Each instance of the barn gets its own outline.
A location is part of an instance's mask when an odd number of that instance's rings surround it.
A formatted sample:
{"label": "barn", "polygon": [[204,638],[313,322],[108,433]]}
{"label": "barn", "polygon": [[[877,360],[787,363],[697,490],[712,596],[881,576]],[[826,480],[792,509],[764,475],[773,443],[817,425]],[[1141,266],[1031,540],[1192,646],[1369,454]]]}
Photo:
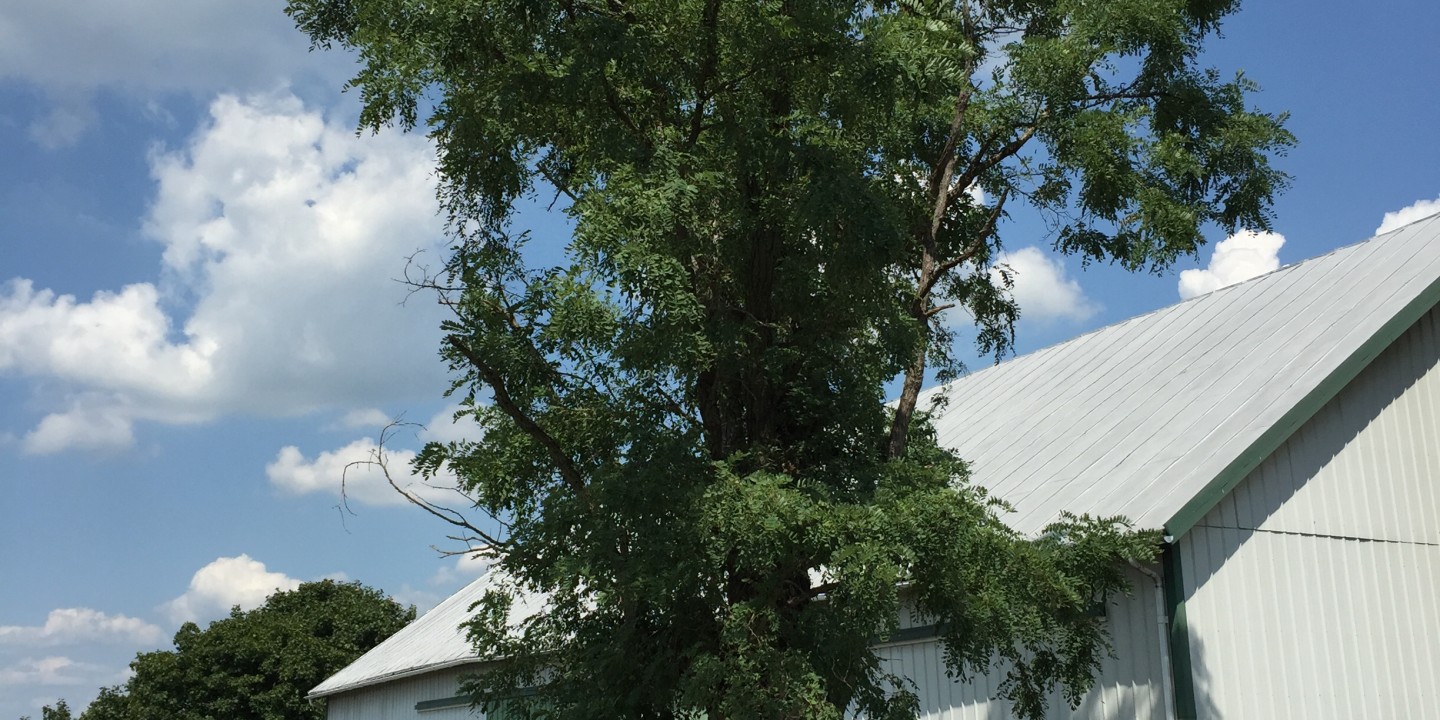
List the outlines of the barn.
{"label": "barn", "polygon": [[[940,438],[972,463],[973,478],[1016,507],[1008,521],[1019,531],[1036,532],[1063,511],[1130,517],[1139,527],[1164,528],[1162,562],[1130,569],[1135,591],[1104,609],[1116,650],[1089,695],[1074,710],[1054,701],[1051,716],[1087,718],[1393,718],[1430,716],[1440,704],[1440,367],[1440,215],[1386,234],[970,374],[942,389],[952,400],[935,418]],[[456,627],[486,585],[483,577],[313,690],[312,697],[327,698],[330,720],[447,719],[473,716],[455,682],[475,661]],[[992,699],[998,677],[981,677],[962,684],[946,676],[932,626],[906,616],[901,630],[880,648],[890,666],[915,682],[927,720],[1009,718],[1005,704]]]}

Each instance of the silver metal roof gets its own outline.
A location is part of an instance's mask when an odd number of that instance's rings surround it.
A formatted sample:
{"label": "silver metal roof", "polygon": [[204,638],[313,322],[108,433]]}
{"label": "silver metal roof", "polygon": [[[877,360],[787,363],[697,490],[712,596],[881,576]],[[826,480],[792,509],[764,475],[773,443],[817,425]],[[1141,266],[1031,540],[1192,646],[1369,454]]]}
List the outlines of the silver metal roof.
{"label": "silver metal roof", "polygon": [[[475,661],[476,654],[460,625],[471,618],[470,609],[499,578],[499,573],[491,570],[311,690],[308,698],[322,697]],[[511,609],[510,622],[513,626],[539,611],[542,599],[538,597],[520,597]]]}
{"label": "silver metal roof", "polygon": [[[1440,301],[1440,218],[1439,214],[1362,243],[1114,325],[974,373],[946,386],[952,402],[934,418],[940,441],[971,462],[972,479],[1016,507],[1005,519],[1020,532],[1035,534],[1064,510],[1101,516],[1125,515],[1141,527],[1164,528],[1179,536],[1420,316]],[[493,580],[493,571],[470,585],[312,690],[311,697],[325,696],[474,661],[475,655],[459,627]],[[537,611],[542,598],[530,598],[512,610],[512,624]],[[921,407],[941,389],[931,389]]]}
{"label": "silver metal roof", "polygon": [[1124,515],[1140,526],[1179,535],[1382,350],[1440,299],[1440,218],[1439,214],[1372,239],[1070,340],[968,375],[944,388],[951,402],[933,418],[941,441],[971,463],[972,480],[1016,507],[1005,521],[1022,533],[1035,534],[1065,511],[1102,516]]}

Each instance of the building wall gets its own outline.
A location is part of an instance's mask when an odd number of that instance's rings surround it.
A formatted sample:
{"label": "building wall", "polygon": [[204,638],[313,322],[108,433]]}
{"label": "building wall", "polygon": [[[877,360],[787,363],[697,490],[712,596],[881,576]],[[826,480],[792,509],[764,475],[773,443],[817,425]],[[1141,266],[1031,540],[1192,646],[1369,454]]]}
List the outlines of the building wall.
{"label": "building wall", "polygon": [[484,715],[462,704],[440,709],[416,711],[417,703],[455,697],[459,692],[459,678],[468,671],[462,666],[398,680],[337,695],[328,699],[327,720],[482,720]]}
{"label": "building wall", "polygon": [[1432,309],[1250,475],[1178,543],[1198,716],[1202,718],[1400,718],[1432,716],[1440,700],[1440,533],[1440,322]]}
{"label": "building wall", "polygon": [[[1163,623],[1159,603],[1162,593],[1151,578],[1133,569],[1128,573],[1134,590],[1132,596],[1114,598],[1106,609],[1106,620],[1115,653],[1103,662],[1101,674],[1093,688],[1073,711],[1057,692],[1049,702],[1049,718],[1122,719],[1163,719],[1167,705],[1164,648],[1161,638]],[[947,675],[941,646],[934,638],[880,646],[885,669],[913,680],[924,720],[1007,720],[1012,717],[1008,703],[995,699],[1004,672],[1000,669],[962,683]]]}

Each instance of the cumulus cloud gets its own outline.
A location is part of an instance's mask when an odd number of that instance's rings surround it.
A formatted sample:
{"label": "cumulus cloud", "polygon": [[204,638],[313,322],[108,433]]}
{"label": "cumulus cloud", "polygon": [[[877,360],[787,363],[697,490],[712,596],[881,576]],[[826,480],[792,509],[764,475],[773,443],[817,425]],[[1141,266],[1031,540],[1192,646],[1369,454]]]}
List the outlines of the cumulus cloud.
{"label": "cumulus cloud", "polygon": [[63,656],[51,656],[42,658],[26,658],[6,667],[0,667],[0,686],[12,685],[35,686],[90,685],[95,677],[106,674],[103,668],[94,664],[79,662]]}
{"label": "cumulus cloud", "polygon": [[87,608],[64,608],[51,611],[42,626],[0,626],[0,645],[43,647],[72,644],[113,643],[140,645],[151,645],[163,642],[166,634],[158,627],[140,619],[121,615],[113,615]]}
{"label": "cumulus cloud", "polygon": [[[1048,323],[1059,321],[1082,322],[1089,320],[1101,309],[1099,304],[1087,296],[1077,281],[1070,277],[1060,261],[1037,247],[1025,247],[1016,251],[1004,253],[997,259],[997,265],[1007,267],[1015,283],[1011,293],[1020,308],[1023,318]],[[991,271],[997,278],[1000,272],[998,268]]]}
{"label": "cumulus cloud", "polygon": [[1180,274],[1178,288],[1181,299],[1188,299],[1248,280],[1280,268],[1278,253],[1286,239],[1278,233],[1244,230],[1218,243],[1207,268],[1186,270]]}
{"label": "cumulus cloud", "polygon": [[43,87],[82,88],[110,87],[123,91],[209,91],[232,88],[251,89],[268,86],[292,77],[297,68],[316,67],[326,59],[308,57],[308,40],[284,13],[284,0],[236,3],[225,0],[188,0],[182,4],[155,0],[71,0],[62,4],[47,0],[8,0],[0,11],[0,77],[24,80]]}
{"label": "cumulus cloud", "polygon": [[378,429],[384,427],[392,422],[392,417],[380,409],[374,408],[360,408],[345,413],[338,423],[343,427],[351,429]]}
{"label": "cumulus cloud", "polygon": [[469,415],[456,419],[455,415],[460,409],[459,404],[452,404],[437,412],[424,425],[424,429],[419,435],[419,439],[425,442],[434,442],[445,443],[466,441],[477,442],[483,438],[482,428]]}
{"label": "cumulus cloud", "polygon": [[235,605],[246,611],[259,606],[274,592],[293,590],[302,582],[281,573],[267,570],[266,565],[243,554],[236,557],[221,557],[203,567],[194,574],[186,592],[161,606],[161,610],[175,623],[213,619],[224,615]]}
{"label": "cumulus cloud", "polygon": [[467,583],[489,571],[492,562],[489,557],[465,554],[457,556],[453,564],[441,567],[431,579],[431,583],[435,585],[452,586]]}
{"label": "cumulus cloud", "polygon": [[435,607],[445,598],[438,593],[428,590],[416,588],[407,583],[402,585],[400,589],[390,594],[393,600],[403,606],[414,606],[417,610],[418,614],[422,615]]}
{"label": "cumulus cloud", "polygon": [[[286,493],[298,495],[316,493],[344,496],[347,500],[378,506],[407,504],[408,500],[391,486],[377,460],[381,449],[372,437],[363,437],[338,448],[321,452],[312,459],[295,446],[281,448],[274,460],[266,466],[266,473],[272,484]],[[427,480],[410,470],[417,453],[413,450],[395,447],[387,437],[384,459],[392,480],[405,491],[436,504],[451,507],[464,498],[455,491],[456,479],[449,473]],[[481,439],[480,427],[467,417],[456,422],[454,415],[459,405],[450,405],[436,413],[416,435],[421,442],[445,442]]]}
{"label": "cumulus cloud", "polygon": [[300,81],[315,81],[335,89],[352,71],[344,52],[308,53],[308,40],[284,13],[284,1],[234,2],[227,0],[188,0],[179,3],[156,0],[8,0],[0,6],[0,79],[28,83],[51,97],[54,108],[36,118],[29,130],[33,139],[46,146],[69,144],[94,121],[94,114],[85,111],[86,96],[101,88],[137,99],[178,92],[208,95],[217,92],[266,90]]}
{"label": "cumulus cloud", "polygon": [[[273,485],[290,494],[327,493],[370,505],[402,505],[408,501],[391,487],[377,461],[380,450],[373,438],[364,437],[339,448],[321,452],[312,459],[308,457],[296,446],[284,446],[266,467],[266,474]],[[414,451],[386,449],[386,464],[391,475],[399,486],[411,491],[427,489],[421,479],[412,474],[409,467],[415,456]]]}
{"label": "cumulus cloud", "polygon": [[1428,200],[1419,200],[1414,203],[1399,210],[1385,213],[1380,224],[1375,231],[1376,235],[1386,233],[1440,212],[1440,197]]}
{"label": "cumulus cloud", "polygon": [[426,302],[402,308],[405,288],[393,280],[403,272],[404,257],[438,243],[443,231],[434,207],[433,152],[425,139],[392,133],[358,139],[346,123],[331,123],[290,95],[244,99],[226,95],[212,103],[209,120],[182,149],[154,154],[151,163],[158,190],[143,227],[164,249],[160,283],[136,283],[81,299],[40,288],[22,277],[0,284],[0,371],[54,380],[68,393],[24,440],[26,450],[42,454],[74,447],[113,447],[130,443],[136,419],[187,424],[233,413],[290,415],[327,407],[367,406],[379,401],[427,396],[443,385],[443,368],[433,360],[441,312]]}
{"label": "cumulus cloud", "polygon": [[[392,487],[378,461],[380,449],[372,438],[365,437],[333,450],[323,451],[311,459],[294,446],[287,446],[281,449],[274,460],[266,466],[266,473],[272,484],[286,493],[295,495],[322,493],[373,506],[402,505],[410,502]],[[416,454],[413,450],[385,448],[385,465],[395,483],[406,492],[436,504],[448,506],[461,499],[454,489],[453,477],[446,475],[428,481],[410,470]]]}
{"label": "cumulus cloud", "polygon": [[70,448],[95,451],[120,449],[130,446],[134,440],[132,414],[126,410],[123,398],[83,395],[72,400],[69,409],[45,416],[35,428],[26,434],[21,441],[22,450],[27,454],[46,455]]}

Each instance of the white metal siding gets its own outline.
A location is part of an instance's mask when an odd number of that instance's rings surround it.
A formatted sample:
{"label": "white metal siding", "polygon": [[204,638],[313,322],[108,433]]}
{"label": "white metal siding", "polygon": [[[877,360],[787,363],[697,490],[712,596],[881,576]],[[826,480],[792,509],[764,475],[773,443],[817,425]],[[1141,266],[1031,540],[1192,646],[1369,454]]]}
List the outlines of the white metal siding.
{"label": "white metal siding", "polygon": [[1440,317],[1431,310],[1228,495],[1180,543],[1190,647],[1199,716],[1203,718],[1404,718],[1433,716],[1440,703],[1440,599],[1440,504],[1436,486],[1440,478]]}
{"label": "white metal siding", "polygon": [[[1151,578],[1133,570],[1128,573],[1135,590],[1131,596],[1113,598],[1105,616],[1116,653],[1104,661],[1100,678],[1077,711],[1072,712],[1058,694],[1051,698],[1051,718],[1121,719],[1140,718],[1164,719],[1162,666],[1156,589]],[[1006,703],[991,700],[1004,674],[998,671],[960,683],[946,675],[940,644],[932,639],[881,646],[886,668],[911,679],[920,698],[923,720],[1008,720],[1011,716]],[[415,706],[421,702],[452,697],[458,693],[459,677],[474,668],[458,667],[344,692],[329,697],[328,720],[478,720],[484,716],[463,706],[417,713]],[[903,613],[902,625],[908,627],[925,624]]]}
{"label": "white metal siding", "polygon": [[[1133,595],[1112,599],[1105,618],[1112,636],[1114,655],[1103,662],[1101,676],[1078,708],[1072,711],[1058,694],[1051,697],[1049,717],[1058,720],[1062,718],[1083,718],[1087,720],[1147,718],[1165,718],[1163,663],[1157,602],[1159,591],[1148,576],[1130,570]],[[914,681],[924,720],[998,720],[1011,718],[1008,704],[994,699],[1004,672],[998,670],[960,682],[946,674],[941,645],[935,639],[885,645],[880,650],[886,669]]]}
{"label": "white metal siding", "polygon": [[450,698],[459,694],[459,679],[468,669],[461,667],[443,670],[341,693],[328,698],[327,720],[483,720],[483,714],[464,706],[424,711],[416,711],[416,705],[421,702]]}

